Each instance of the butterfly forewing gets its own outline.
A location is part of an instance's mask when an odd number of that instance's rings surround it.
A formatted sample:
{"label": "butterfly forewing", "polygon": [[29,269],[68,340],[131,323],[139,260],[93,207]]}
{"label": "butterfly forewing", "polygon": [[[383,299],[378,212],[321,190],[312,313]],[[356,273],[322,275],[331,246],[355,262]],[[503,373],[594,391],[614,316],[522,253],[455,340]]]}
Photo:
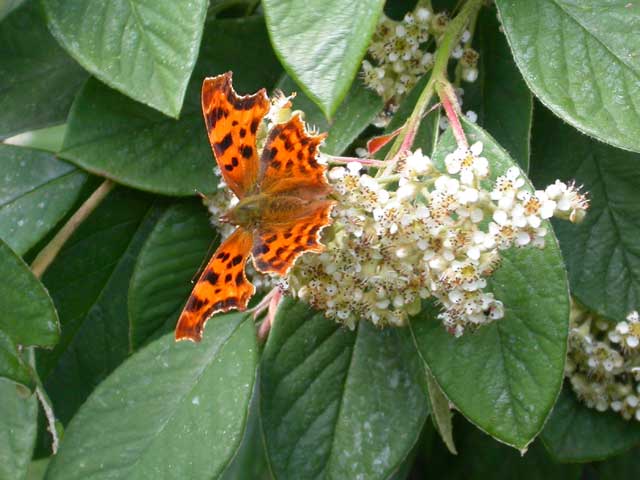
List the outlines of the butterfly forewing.
{"label": "butterfly forewing", "polygon": [[218,76],[205,79],[202,88],[202,108],[210,143],[224,180],[237,197],[244,198],[255,186],[259,171],[258,155],[256,149],[256,135],[263,118],[269,109],[270,103],[264,88],[252,95],[238,96],[234,90],[231,83],[232,73],[228,72]]}

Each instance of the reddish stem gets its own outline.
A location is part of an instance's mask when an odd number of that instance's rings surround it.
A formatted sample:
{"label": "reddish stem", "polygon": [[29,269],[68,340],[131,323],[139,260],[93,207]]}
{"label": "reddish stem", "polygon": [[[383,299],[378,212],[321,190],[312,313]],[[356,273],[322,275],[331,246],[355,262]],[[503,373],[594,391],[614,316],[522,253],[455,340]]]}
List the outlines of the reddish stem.
{"label": "reddish stem", "polygon": [[282,297],[282,291],[277,286],[265,296],[258,306],[254,307],[254,319],[266,308],[268,308],[266,317],[265,318],[260,326],[258,333],[258,339],[262,342],[266,340],[276,315],[278,306]]}
{"label": "reddish stem", "polygon": [[382,166],[386,165],[386,162],[374,159],[367,158],[351,157],[334,156],[325,154],[325,155],[330,163],[339,164],[345,165],[350,163],[357,162],[363,165],[368,166],[382,167]]}
{"label": "reddish stem", "polygon": [[[468,148],[468,143],[457,113],[456,109],[451,98],[450,98],[453,93],[451,88],[438,89],[442,104],[445,110],[446,114],[459,147]],[[457,105],[457,100],[455,100],[455,101]]]}

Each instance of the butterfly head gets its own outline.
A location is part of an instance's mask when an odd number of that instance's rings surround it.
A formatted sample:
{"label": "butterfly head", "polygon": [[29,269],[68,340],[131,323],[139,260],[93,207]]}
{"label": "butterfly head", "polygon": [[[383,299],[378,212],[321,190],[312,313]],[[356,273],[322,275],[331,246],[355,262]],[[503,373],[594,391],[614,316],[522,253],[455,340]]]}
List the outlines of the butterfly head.
{"label": "butterfly head", "polygon": [[237,205],[221,216],[220,221],[224,223],[229,223],[238,226],[249,228],[255,226],[259,221],[264,211],[264,205],[265,199],[263,195],[252,195],[241,199]]}

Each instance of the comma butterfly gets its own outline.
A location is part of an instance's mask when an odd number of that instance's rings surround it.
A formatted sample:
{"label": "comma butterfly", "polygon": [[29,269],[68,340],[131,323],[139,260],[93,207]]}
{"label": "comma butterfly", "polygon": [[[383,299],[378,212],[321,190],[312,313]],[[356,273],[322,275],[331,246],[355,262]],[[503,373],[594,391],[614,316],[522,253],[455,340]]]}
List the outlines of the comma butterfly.
{"label": "comma butterfly", "polygon": [[287,122],[274,124],[267,133],[261,153],[258,150],[257,139],[271,104],[264,88],[252,95],[238,96],[232,86],[232,72],[205,79],[202,88],[202,108],[210,143],[225,182],[240,201],[220,219],[236,226],[235,231],[217,248],[197,282],[179,318],[175,333],[176,340],[200,341],[205,323],[213,314],[233,309],[244,310],[255,291],[245,274],[245,264],[251,254],[255,268],[260,272],[286,275],[298,256],[307,251],[320,252],[324,248],[319,239],[321,229],[330,223],[330,214],[334,201],[327,199],[330,188],[325,176],[326,167],[317,162],[318,147],[327,134],[312,135],[307,132],[299,113],[293,115]]}

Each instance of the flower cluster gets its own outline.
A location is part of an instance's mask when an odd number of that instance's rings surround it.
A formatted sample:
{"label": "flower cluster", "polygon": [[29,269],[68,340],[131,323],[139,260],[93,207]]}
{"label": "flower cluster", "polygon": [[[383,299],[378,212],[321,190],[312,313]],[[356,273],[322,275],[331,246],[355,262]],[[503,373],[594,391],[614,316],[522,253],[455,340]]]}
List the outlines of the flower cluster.
{"label": "flower cluster", "polygon": [[380,326],[405,324],[409,316],[420,311],[422,299],[435,298],[442,307],[440,318],[449,331],[458,336],[469,329],[503,317],[503,304],[485,289],[488,278],[500,264],[501,250],[514,246],[542,247],[547,231],[542,221],[563,211],[565,198],[573,199],[569,209],[578,210],[586,208],[588,202],[572,187],[558,188],[559,183],[543,191],[529,192],[518,168],[513,167],[496,179],[494,189],[488,192],[480,185],[489,175],[489,163],[482,155],[483,144],[477,143],[468,148],[459,148],[445,158],[446,174],[438,171],[430,159],[419,150],[403,157],[388,174],[374,178],[362,172],[362,165],[357,162],[331,169],[328,175],[338,200],[332,226],[326,229],[323,241],[327,248],[323,254],[303,255],[288,278],[293,292],[329,317],[352,327],[362,318]]}
{"label": "flower cluster", "polygon": [[[438,43],[448,24],[450,18],[444,13],[434,15],[430,8],[430,2],[419,1],[412,12],[407,13],[401,21],[395,21],[383,14],[382,15],[368,50],[370,60],[363,60],[362,75],[365,85],[379,94],[387,105],[387,113],[393,113],[403,97],[432,66],[434,61],[433,46]],[[475,81],[478,75],[477,64],[479,54],[469,46],[471,35],[470,31],[465,31],[458,46],[452,52],[452,57],[458,60],[462,79],[469,82]],[[378,123],[383,124],[383,118]]]}
{"label": "flower cluster", "polygon": [[611,410],[618,413],[628,420],[633,418],[640,422],[640,316],[636,310],[627,315],[627,320],[615,324],[599,318],[576,305],[572,310],[571,327],[569,337],[569,349],[565,372],[576,395],[589,407],[602,411]]}

